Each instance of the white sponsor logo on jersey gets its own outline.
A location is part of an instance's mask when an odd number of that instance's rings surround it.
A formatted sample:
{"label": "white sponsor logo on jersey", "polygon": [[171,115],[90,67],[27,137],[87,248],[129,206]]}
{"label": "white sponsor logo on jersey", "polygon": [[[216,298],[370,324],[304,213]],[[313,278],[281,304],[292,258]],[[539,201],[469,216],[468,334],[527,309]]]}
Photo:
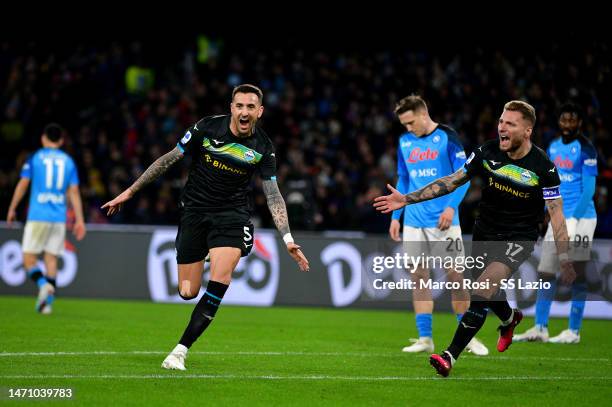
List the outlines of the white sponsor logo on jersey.
{"label": "white sponsor logo on jersey", "polygon": [[428,177],[437,176],[437,168],[424,168],[422,169],[414,169],[410,171],[410,177],[414,178],[423,177]]}
{"label": "white sponsor logo on jersey", "polygon": [[43,204],[50,202],[54,204],[64,204],[65,196],[62,194],[57,194],[49,192],[44,192],[46,193],[39,193],[37,196],[37,202]]}
{"label": "white sponsor logo on jersey", "polygon": [[406,148],[410,147],[412,143],[409,141],[403,141],[405,142],[401,142],[401,146],[402,148]]}
{"label": "white sponsor logo on jersey", "polygon": [[587,166],[596,166],[597,164],[597,159],[593,158],[589,158],[591,159],[585,159],[584,161],[584,165]]}

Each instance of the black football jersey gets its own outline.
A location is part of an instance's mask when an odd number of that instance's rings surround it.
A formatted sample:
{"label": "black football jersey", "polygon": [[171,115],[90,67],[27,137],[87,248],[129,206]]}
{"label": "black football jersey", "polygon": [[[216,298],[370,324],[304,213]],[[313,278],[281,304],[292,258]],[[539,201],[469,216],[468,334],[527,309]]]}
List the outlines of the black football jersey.
{"label": "black football jersey", "polygon": [[250,196],[252,176],[257,172],[265,180],[275,179],[276,173],[275,150],[269,138],[261,128],[257,127],[250,137],[235,137],[229,128],[231,116],[227,115],[205,117],[188,129],[176,146],[186,155],[191,155],[193,159],[187,181],[181,195],[181,205],[186,209],[195,209],[209,211],[224,211],[233,209],[250,213],[252,209],[252,200]]}
{"label": "black football jersey", "polygon": [[483,178],[482,196],[479,206],[479,215],[475,223],[488,233],[521,233],[529,235],[536,235],[539,223],[543,221],[544,210],[545,204],[543,200],[561,198],[559,187],[560,183],[559,176],[555,166],[543,150],[534,145],[526,156],[515,161],[499,149],[499,141],[495,139],[487,142],[476,149],[468,158],[464,166],[464,170],[470,178],[479,175]]}

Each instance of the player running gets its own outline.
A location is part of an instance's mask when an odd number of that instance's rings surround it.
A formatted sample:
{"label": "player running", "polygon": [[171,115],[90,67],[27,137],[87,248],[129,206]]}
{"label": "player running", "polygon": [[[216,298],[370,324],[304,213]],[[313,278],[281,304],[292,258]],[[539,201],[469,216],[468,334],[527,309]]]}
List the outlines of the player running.
{"label": "player running", "polygon": [[443,353],[430,355],[430,363],[440,375],[447,376],[461,353],[486,321],[487,309],[492,310],[501,321],[497,350],[502,353],[511,345],[513,332],[522,319],[522,311],[510,308],[503,292],[498,292],[499,283],[510,276],[530,255],[538,235],[537,224],[542,221],[544,202],[549,212],[562,272],[561,279],[564,284],[570,284],[575,278],[573,266],[568,257],[568,238],[559,186],[560,182],[556,168],[543,151],[531,143],[530,139],[536,119],[535,109],[524,101],[511,101],[506,104],[498,123],[499,140],[488,141],[473,152],[462,169],[450,175],[436,180],[417,191],[404,195],[388,184],[391,194],[376,198],[374,206],[385,214],[407,205],[435,198],[450,193],[476,175],[481,175],[484,181],[479,215],[475,222],[473,236],[475,246],[471,256],[484,258],[485,268],[473,270],[473,278],[482,286],[472,291],[470,307],[463,316],[450,345]]}
{"label": "player running", "polygon": [[[399,139],[397,166],[398,177],[397,188],[402,194],[415,191],[441,176],[446,176],[462,168],[466,159],[466,155],[455,131],[448,126],[434,122],[431,118],[425,101],[419,95],[412,95],[399,100],[394,112],[407,131]],[[468,182],[447,196],[393,211],[389,232],[393,240],[400,241],[400,219],[403,213],[403,239],[409,249],[413,242],[422,242],[425,252],[442,256],[463,256],[463,243],[461,229],[459,223],[458,208],[469,186]],[[413,304],[419,338],[411,345],[404,347],[401,351],[410,353],[434,351],[432,328],[432,315],[434,306],[431,291],[427,288],[420,288],[419,282],[430,279],[430,270],[419,268],[410,277],[418,284],[413,291]],[[469,305],[469,294],[466,289],[452,290],[452,306],[459,322]],[[477,355],[488,355],[488,348],[474,337],[467,346],[468,350]],[[461,280],[463,275],[447,268],[447,277],[453,281]],[[438,244],[431,242],[445,242]]]}
{"label": "player running", "polygon": [[108,208],[108,215],[112,215],[139,190],[163,174],[168,168],[187,155],[192,155],[193,159],[187,182],[182,192],[180,201],[181,215],[176,241],[180,296],[187,301],[198,295],[201,286],[205,259],[209,254],[210,264],[210,278],[205,292],[195,307],[190,320],[179,342],[162,363],[162,368],[184,370],[187,351],[213,320],[231,281],[232,273],[241,257],[247,256],[253,247],[254,227],[250,220],[251,211],[250,186],[253,175],[257,173],[263,178],[263,187],[274,222],[284,241],[288,252],[298,264],[301,271],[308,271],[310,265],[291,235],[285,203],[276,181],[276,160],[274,147],[265,132],[255,125],[264,112],[262,91],[256,86],[245,84],[233,89],[230,115],[206,117],[190,127],[174,149],[158,159],[127,189],[114,199],[101,207]]}

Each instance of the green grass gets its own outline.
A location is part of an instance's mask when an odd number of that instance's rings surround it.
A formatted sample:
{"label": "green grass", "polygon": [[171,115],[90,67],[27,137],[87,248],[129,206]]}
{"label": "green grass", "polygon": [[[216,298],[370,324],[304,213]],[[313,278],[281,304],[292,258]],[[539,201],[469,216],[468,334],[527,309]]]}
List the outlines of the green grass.
{"label": "green grass", "polygon": [[[191,313],[192,305],[156,304],[142,302],[58,299],[52,316],[37,315],[33,310],[34,298],[0,297],[0,402],[9,405],[26,405],[7,398],[8,388],[23,387],[33,388],[70,387],[74,392],[74,399],[53,402],[66,405],[239,405],[479,405],[608,405],[612,397],[611,321],[585,321],[580,345],[515,344],[503,355],[495,352],[497,318],[490,316],[479,336],[491,350],[491,356],[479,358],[468,355],[462,357],[448,379],[436,377],[425,356],[401,354],[400,350],[415,333],[414,316],[406,312],[355,310],[334,310],[318,308],[268,308],[222,307],[213,325],[190,350],[186,372],[167,371],[160,368],[161,361],[176,343]],[[456,323],[452,314],[435,314],[434,335],[438,350],[449,343]],[[553,334],[565,328],[566,320],[552,320],[550,329]],[[532,321],[526,318],[519,332],[531,325]],[[83,352],[87,354],[59,354],[55,352]],[[48,352],[54,355],[32,355],[37,352]]]}

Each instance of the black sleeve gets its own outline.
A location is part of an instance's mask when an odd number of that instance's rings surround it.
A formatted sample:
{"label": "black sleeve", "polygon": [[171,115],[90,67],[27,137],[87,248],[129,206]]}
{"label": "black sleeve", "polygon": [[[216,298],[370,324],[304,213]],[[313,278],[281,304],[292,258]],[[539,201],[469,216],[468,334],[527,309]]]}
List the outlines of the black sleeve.
{"label": "black sleeve", "polygon": [[467,159],[463,167],[465,172],[469,178],[472,178],[480,173],[482,168],[483,152],[485,145],[481,145],[481,146],[475,149],[474,150]]}
{"label": "black sleeve", "polygon": [[183,136],[176,145],[182,153],[186,155],[191,154],[198,151],[198,148],[202,143],[207,123],[207,119],[205,118],[199,121],[192,126],[188,128]]}
{"label": "black sleeve", "polygon": [[269,140],[267,141],[265,151],[261,159],[259,166],[259,170],[262,180],[276,180],[276,161],[275,150],[273,144]]}
{"label": "black sleeve", "polygon": [[561,197],[560,190],[560,180],[558,172],[553,162],[549,159],[542,153],[542,161],[543,163],[541,171],[540,178],[539,182],[542,189],[543,197],[546,200],[552,199],[556,199]]}

